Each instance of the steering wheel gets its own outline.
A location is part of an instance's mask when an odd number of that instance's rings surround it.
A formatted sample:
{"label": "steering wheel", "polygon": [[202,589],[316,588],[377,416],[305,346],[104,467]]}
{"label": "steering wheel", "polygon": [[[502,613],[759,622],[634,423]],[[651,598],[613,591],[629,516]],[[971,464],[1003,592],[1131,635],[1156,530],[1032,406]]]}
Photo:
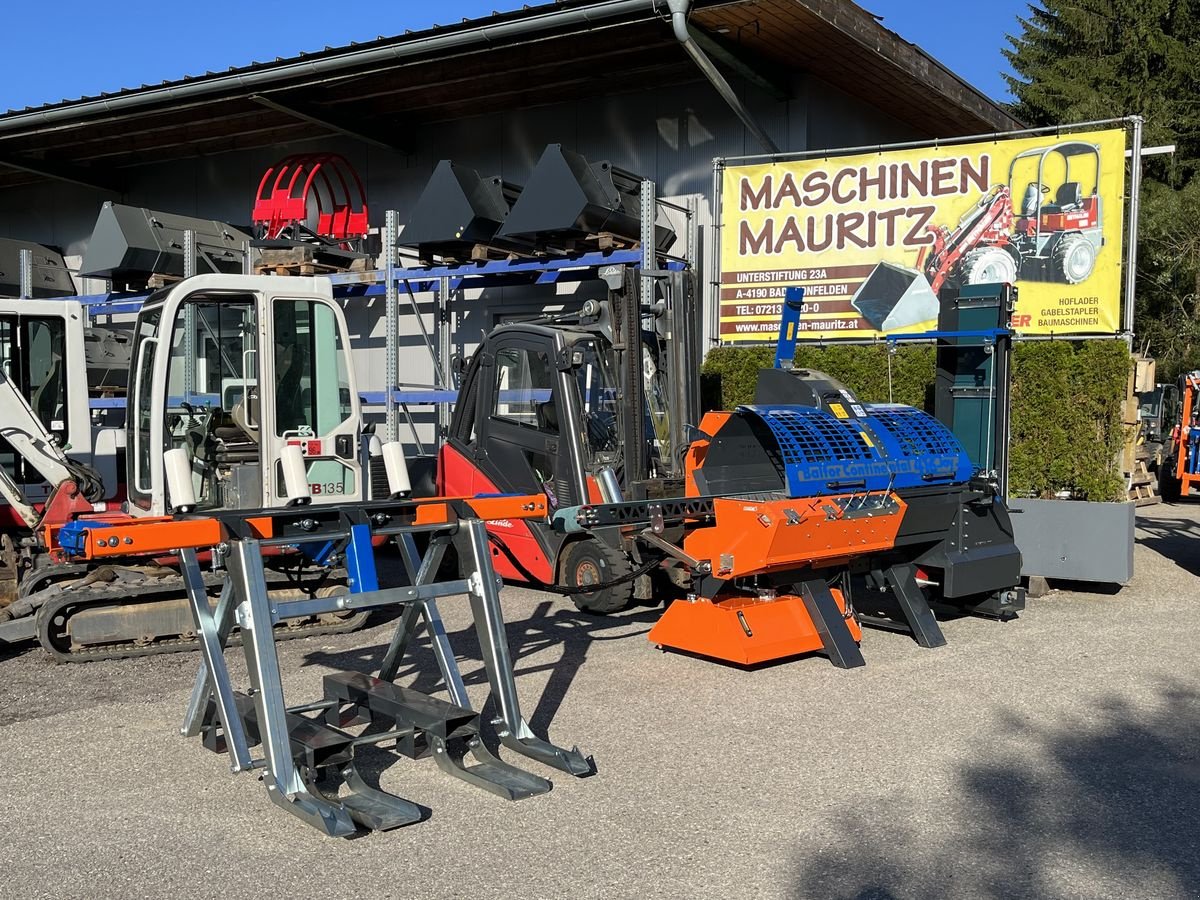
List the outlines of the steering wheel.
{"label": "steering wheel", "polygon": [[1038,187],[1041,194],[1046,195],[1050,193],[1051,191],[1050,187],[1039,182]]}

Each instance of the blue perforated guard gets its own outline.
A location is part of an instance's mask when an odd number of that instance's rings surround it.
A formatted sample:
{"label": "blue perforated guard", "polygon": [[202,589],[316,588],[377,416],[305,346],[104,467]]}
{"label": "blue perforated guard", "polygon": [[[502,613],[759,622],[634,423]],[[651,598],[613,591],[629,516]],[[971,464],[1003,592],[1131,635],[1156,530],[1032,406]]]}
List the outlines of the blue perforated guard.
{"label": "blue perforated guard", "polygon": [[867,416],[859,420],[877,437],[896,475],[896,488],[927,484],[966,483],[974,473],[974,467],[966,450],[950,429],[932,415],[913,407],[899,404],[865,404]]}
{"label": "blue perforated guard", "polygon": [[931,416],[915,408],[891,404],[865,405],[866,417],[841,419],[824,410],[803,406],[742,406],[737,412],[757,417],[769,430],[775,441],[789,496],[802,497],[853,491],[899,489],[929,485],[962,483],[969,479],[974,471],[965,450],[949,430]]}

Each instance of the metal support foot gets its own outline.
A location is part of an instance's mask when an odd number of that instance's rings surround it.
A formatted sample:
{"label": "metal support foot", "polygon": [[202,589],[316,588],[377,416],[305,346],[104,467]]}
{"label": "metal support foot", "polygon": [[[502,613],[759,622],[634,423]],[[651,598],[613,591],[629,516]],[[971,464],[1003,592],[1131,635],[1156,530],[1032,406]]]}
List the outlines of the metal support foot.
{"label": "metal support foot", "polygon": [[846,624],[846,618],[829,588],[823,580],[814,580],[802,583],[800,593],[806,609],[821,639],[824,651],[834,666],[840,668],[852,668],[866,665],[858,645]]}
{"label": "metal support foot", "polygon": [[925,595],[916,581],[914,568],[910,565],[894,565],[884,572],[885,581],[890,588],[906,620],[912,635],[920,647],[935,648],[945,645],[947,641],[938,623],[931,610]]}

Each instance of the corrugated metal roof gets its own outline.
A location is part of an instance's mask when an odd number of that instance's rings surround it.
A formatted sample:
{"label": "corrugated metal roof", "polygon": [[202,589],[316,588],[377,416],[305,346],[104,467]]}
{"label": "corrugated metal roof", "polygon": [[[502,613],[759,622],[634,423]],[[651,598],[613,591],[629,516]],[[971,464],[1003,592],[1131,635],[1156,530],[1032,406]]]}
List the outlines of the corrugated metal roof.
{"label": "corrugated metal roof", "polygon": [[253,61],[241,66],[231,66],[220,72],[210,70],[204,73],[122,88],[116,91],[104,92],[19,108],[8,108],[0,117],[16,114],[41,111],[125,95],[227,75],[261,71],[293,64],[302,60],[333,57],[351,50],[361,50],[401,43],[434,34],[476,27],[483,23],[515,21],[536,16],[555,9],[589,5],[590,0],[559,0],[555,2],[524,6],[520,9],[506,12],[493,11],[490,15],[473,19],[463,18],[461,22],[447,25],[436,24],[426,29],[416,30],[406,29],[403,33],[389,36],[380,35],[374,40],[350,42],[340,46],[325,46],[322,50],[304,51],[289,57],[278,56],[268,61]]}
{"label": "corrugated metal roof", "polygon": [[[123,168],[282,144],[339,134],[405,153],[412,131],[448,122],[584,99],[595,99],[704,80],[650,0],[559,0],[480,18],[165,82],[0,114],[0,188],[50,178],[121,191]],[[847,0],[694,0],[693,27],[722,37],[723,25],[733,30],[725,41],[747,61],[746,69],[769,65],[788,76],[804,72],[894,116],[920,136],[946,136],[1006,130],[1020,125],[1003,109]],[[739,26],[756,22],[753,32]]]}

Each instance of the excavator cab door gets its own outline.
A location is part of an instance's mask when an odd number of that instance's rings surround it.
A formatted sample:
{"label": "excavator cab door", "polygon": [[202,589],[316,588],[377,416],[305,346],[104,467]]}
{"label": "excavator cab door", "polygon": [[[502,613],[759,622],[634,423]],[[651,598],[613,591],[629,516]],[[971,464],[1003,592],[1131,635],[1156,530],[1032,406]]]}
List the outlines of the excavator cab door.
{"label": "excavator cab door", "polygon": [[[0,376],[11,383],[26,400],[45,432],[74,456],[90,463],[91,438],[87,406],[86,376],[81,367],[68,367],[68,359],[83,360],[82,327],[77,311],[73,322],[66,301],[0,300]],[[4,438],[0,427],[0,464],[32,503],[45,499],[51,489],[35,468],[24,460]],[[20,311],[11,307],[9,302],[22,305]]]}

